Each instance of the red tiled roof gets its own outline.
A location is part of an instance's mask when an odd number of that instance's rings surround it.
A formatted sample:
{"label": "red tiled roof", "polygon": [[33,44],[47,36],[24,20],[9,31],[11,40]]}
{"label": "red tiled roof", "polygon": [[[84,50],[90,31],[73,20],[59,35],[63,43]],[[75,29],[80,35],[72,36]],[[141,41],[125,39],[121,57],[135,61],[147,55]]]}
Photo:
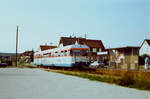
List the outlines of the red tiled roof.
{"label": "red tiled roof", "polygon": [[101,40],[95,40],[82,38],[70,37],[61,37],[59,44],[61,44],[62,42],[63,46],[74,44],[76,43],[74,42],[78,41],[79,44],[84,44],[91,48],[102,48],[102,51],[106,51],[105,50],[104,46]]}
{"label": "red tiled roof", "polygon": [[53,46],[45,45],[40,45],[41,52],[42,51],[50,49],[57,48],[57,46]]}
{"label": "red tiled roof", "polygon": [[94,48],[104,48],[103,44],[101,40],[86,40],[85,43],[87,46]]}

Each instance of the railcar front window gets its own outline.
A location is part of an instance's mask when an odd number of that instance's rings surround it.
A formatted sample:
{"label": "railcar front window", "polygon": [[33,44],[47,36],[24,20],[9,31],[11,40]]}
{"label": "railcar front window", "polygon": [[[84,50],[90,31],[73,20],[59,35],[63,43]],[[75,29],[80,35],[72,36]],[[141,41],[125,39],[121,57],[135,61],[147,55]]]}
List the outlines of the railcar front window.
{"label": "railcar front window", "polygon": [[88,50],[82,50],[82,56],[87,56],[88,54]]}
{"label": "railcar front window", "polygon": [[73,50],[73,56],[80,56],[80,50]]}

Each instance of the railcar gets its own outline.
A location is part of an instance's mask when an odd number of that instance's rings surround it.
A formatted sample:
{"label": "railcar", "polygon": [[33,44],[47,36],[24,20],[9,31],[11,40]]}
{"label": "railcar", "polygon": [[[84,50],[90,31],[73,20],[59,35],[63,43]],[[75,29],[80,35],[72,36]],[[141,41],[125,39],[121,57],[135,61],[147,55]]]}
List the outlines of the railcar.
{"label": "railcar", "polygon": [[72,44],[74,45],[63,46],[65,47],[60,47],[56,48],[43,51],[36,52],[34,55],[34,64],[40,66],[50,66],[67,67],[73,67],[88,66],[89,62],[88,52],[89,50],[88,46],[84,45],[76,44]]}

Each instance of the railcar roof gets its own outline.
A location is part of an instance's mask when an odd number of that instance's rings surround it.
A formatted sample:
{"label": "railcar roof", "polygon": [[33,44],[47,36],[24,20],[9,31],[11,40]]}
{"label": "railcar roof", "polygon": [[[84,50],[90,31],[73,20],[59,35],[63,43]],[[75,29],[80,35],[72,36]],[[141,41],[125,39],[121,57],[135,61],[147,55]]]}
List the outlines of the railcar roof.
{"label": "railcar roof", "polygon": [[70,45],[56,48],[52,49],[50,49],[36,53],[36,54],[41,53],[46,53],[56,51],[63,50],[67,50],[73,48],[90,48],[86,45],[74,44],[72,45]]}

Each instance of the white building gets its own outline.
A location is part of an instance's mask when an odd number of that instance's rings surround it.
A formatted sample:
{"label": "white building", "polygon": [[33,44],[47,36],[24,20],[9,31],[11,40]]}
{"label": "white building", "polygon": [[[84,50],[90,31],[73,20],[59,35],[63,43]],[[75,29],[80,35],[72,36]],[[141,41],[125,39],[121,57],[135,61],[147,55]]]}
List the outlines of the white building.
{"label": "white building", "polygon": [[145,54],[149,55],[150,57],[150,39],[145,39],[141,46],[140,50],[139,51],[139,55],[141,56]]}

